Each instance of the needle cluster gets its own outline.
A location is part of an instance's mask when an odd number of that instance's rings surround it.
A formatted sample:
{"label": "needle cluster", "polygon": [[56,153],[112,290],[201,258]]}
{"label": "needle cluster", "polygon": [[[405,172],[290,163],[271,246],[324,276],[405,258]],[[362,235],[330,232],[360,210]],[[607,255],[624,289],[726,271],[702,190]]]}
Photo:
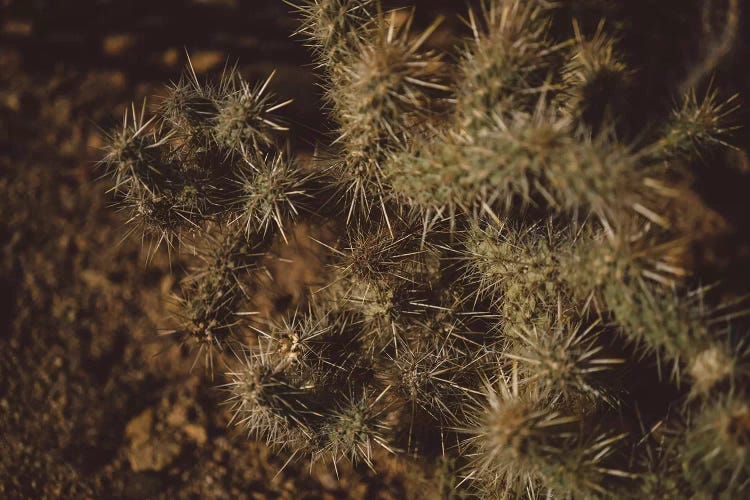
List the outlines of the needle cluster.
{"label": "needle cluster", "polygon": [[[721,283],[705,286],[692,263],[692,236],[680,229],[680,196],[690,181],[691,165],[728,146],[737,97],[726,97],[711,83],[687,91],[670,114],[653,113],[632,137],[633,119],[622,104],[639,86],[639,66],[623,50],[607,19],[592,25],[569,17],[553,1],[482,0],[464,16],[465,36],[447,45],[441,17],[418,28],[413,10],[384,11],[379,2],[347,0],[295,0],[301,35],[314,52],[334,130],[314,162],[300,162],[285,144],[286,125],[277,115],[287,103],[271,95],[271,77],[254,85],[227,69],[217,84],[202,83],[190,66],[151,115],[133,107],[110,137],[103,163],[119,207],[145,235],[197,256],[180,294],[183,337],[231,367],[226,385],[235,425],[293,457],[338,464],[344,460],[378,471],[390,455],[407,456],[437,468],[449,463],[458,491],[487,498],[643,498],[659,495],[704,498],[739,498],[750,494],[750,395],[745,388],[750,376],[743,301],[726,294]],[[319,285],[302,290],[273,314],[252,312],[253,297],[272,274],[264,265],[295,240],[299,224],[323,228],[311,244],[322,255]],[[664,392],[656,397],[643,397],[643,386]]]}

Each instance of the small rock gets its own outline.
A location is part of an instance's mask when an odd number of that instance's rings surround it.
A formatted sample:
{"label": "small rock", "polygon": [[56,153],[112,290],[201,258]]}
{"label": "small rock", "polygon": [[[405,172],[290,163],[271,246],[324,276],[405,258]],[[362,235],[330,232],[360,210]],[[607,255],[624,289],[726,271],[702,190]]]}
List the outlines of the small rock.
{"label": "small rock", "polygon": [[128,422],[126,426],[125,433],[126,438],[134,444],[140,444],[147,441],[151,436],[153,425],[153,409],[149,408]]}
{"label": "small rock", "polygon": [[169,67],[173,67],[177,65],[179,61],[179,51],[175,48],[170,48],[163,52],[162,58],[162,62],[165,66]]}
{"label": "small rock", "polygon": [[334,476],[329,473],[322,473],[319,478],[321,485],[323,488],[329,491],[335,491],[338,487],[338,482]]}
{"label": "small rock", "polygon": [[189,55],[194,69],[197,73],[205,73],[224,61],[224,54],[220,51],[202,50]]}
{"label": "small rock", "polygon": [[87,269],[82,271],[81,271],[80,275],[83,282],[90,288],[95,289],[106,290],[112,286],[112,284],[105,274],[93,269]]}
{"label": "small rock", "polygon": [[184,406],[175,406],[170,412],[167,416],[166,420],[169,425],[175,427],[180,427],[186,423],[187,419],[186,414],[186,410]]}
{"label": "small rock", "polygon": [[186,424],[182,428],[186,435],[198,445],[201,446],[207,441],[207,434],[205,428],[199,425],[195,424]]}
{"label": "small rock", "polygon": [[31,21],[19,19],[9,19],[4,23],[2,28],[2,32],[9,35],[24,36],[28,36],[32,33],[33,27]]}
{"label": "small rock", "polygon": [[133,419],[127,425],[125,431],[126,438],[129,440],[128,459],[132,470],[136,472],[153,470],[158,471],[171,464],[181,451],[181,447],[176,442],[163,442],[153,435],[154,421],[154,411],[149,408]]}
{"label": "small rock", "polygon": [[88,135],[87,140],[87,148],[92,151],[100,151],[104,146],[104,139],[101,132],[95,131]]}
{"label": "small rock", "polygon": [[155,471],[159,471],[170,465],[181,452],[181,448],[177,443],[169,442],[160,442],[147,443],[136,447],[131,446],[129,450],[128,457],[132,470],[136,472],[147,471],[151,470]]}
{"label": "small rock", "polygon": [[106,55],[113,56],[119,56],[133,46],[134,42],[133,36],[129,34],[115,34],[113,35],[109,35],[103,39],[103,51]]}
{"label": "small rock", "polygon": [[17,113],[20,109],[20,97],[18,93],[12,92],[5,96],[5,106]]}

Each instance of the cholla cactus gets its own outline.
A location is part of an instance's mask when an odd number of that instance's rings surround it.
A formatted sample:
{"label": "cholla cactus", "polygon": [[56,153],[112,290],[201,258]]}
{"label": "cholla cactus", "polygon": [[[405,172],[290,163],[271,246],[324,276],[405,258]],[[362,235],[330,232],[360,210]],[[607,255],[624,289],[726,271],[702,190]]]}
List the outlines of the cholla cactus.
{"label": "cholla cactus", "polygon": [[[719,90],[689,90],[671,116],[654,116],[637,138],[623,139],[619,114],[625,88],[638,85],[638,74],[604,20],[589,31],[542,1],[485,0],[465,17],[471,36],[455,44],[458,56],[439,52],[429,44],[440,18],[420,32],[413,29],[413,12],[384,12],[379,3],[350,0],[299,0],[293,5],[322,75],[336,138],[312,165],[301,163],[285,144],[281,102],[270,93],[271,77],[254,86],[227,69],[217,84],[201,84],[191,66],[151,116],[132,107],[120,128],[111,134],[103,164],[114,183],[113,191],[130,224],[172,248],[194,250],[198,261],[182,283],[182,336],[233,368],[227,376],[234,423],[292,457],[337,463],[344,459],[377,470],[390,455],[401,454],[458,466],[454,487],[487,497],[551,496],[567,498],[646,496],[657,494],[729,498],[750,495],[750,412],[744,387],[749,375],[741,304],[722,293],[721,284],[702,287],[690,264],[690,235],[679,233],[674,203],[690,174],[687,165],[712,149],[726,147],[736,98],[721,100]],[[261,318],[251,310],[269,250],[289,242],[294,224],[326,221],[335,234],[314,241],[325,255],[320,287],[300,292],[295,311]],[[670,422],[677,431],[657,436],[643,425],[631,378],[672,386],[670,408],[650,409],[650,422]]]}

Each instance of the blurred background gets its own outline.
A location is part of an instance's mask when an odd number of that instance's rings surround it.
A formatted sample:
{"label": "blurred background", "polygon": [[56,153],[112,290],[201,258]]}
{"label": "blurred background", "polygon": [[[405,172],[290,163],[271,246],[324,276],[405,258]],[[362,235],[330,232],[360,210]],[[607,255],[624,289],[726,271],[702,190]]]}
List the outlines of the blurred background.
{"label": "blurred background", "polygon": [[[123,219],[114,211],[97,167],[105,132],[118,123],[130,102],[164,94],[165,83],[178,79],[189,53],[200,78],[218,74],[228,60],[250,81],[266,78],[275,69],[274,92],[295,102],[285,109],[293,149],[307,154],[326,141],[332,125],[326,119],[309,50],[293,34],[298,25],[292,7],[279,0],[0,0],[0,357],[0,497],[45,497],[402,498],[440,490],[417,464],[397,462],[378,474],[362,468],[345,467],[337,474],[325,467],[290,464],[280,472],[288,457],[275,455],[227,426],[228,414],[215,384],[199,367],[191,371],[194,353],[157,333],[164,328],[171,295],[182,273],[181,259],[161,251],[147,264],[147,252],[137,234],[124,239]],[[734,152],[695,164],[694,203],[704,215],[692,230],[708,235],[702,265],[707,280],[722,279],[745,289],[750,278],[750,130],[748,116],[750,93],[750,11],[741,16],[731,37],[724,39],[726,0],[566,0],[561,2],[560,17],[576,16],[593,26],[603,15],[620,34],[621,47],[638,73],[632,101],[639,123],[668,112],[678,99],[674,89],[692,79],[704,86],[709,78],[695,69],[718,53],[709,70],[724,95],[740,92],[743,109],[735,115]],[[458,17],[474,0],[385,1],[383,6],[416,5],[418,24],[426,24],[442,13],[448,18],[432,43],[450,50],[467,31]]]}

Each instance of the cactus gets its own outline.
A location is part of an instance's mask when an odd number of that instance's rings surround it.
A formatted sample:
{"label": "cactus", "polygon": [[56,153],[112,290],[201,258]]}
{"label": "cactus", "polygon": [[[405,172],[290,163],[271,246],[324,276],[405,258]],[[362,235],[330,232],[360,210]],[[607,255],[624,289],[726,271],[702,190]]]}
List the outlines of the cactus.
{"label": "cactus", "polygon": [[[335,137],[312,164],[297,159],[286,143],[283,106],[270,92],[272,75],[253,87],[233,69],[226,70],[217,84],[201,83],[190,65],[151,116],[145,107],[127,111],[122,127],[111,133],[102,166],[113,183],[112,191],[133,229],[172,249],[197,255],[180,295],[182,340],[198,344],[213,370],[215,355],[230,369],[225,386],[236,426],[292,458],[336,464],[345,459],[376,471],[395,454],[450,465],[451,488],[491,498],[548,495],[565,498],[668,495],[733,498],[750,494],[750,471],[747,455],[750,412],[744,387],[749,376],[743,302],[722,291],[722,285],[703,286],[691,265],[689,235],[681,233],[675,201],[690,176],[690,163],[729,145],[737,96],[724,99],[713,82],[703,94],[690,88],[671,115],[650,117],[637,139],[621,134],[621,100],[627,87],[638,85],[638,73],[603,19],[592,31],[542,1],[486,0],[464,17],[471,35],[456,44],[454,57],[429,46],[440,19],[416,31],[413,11],[385,12],[379,3],[348,0],[299,0],[292,5],[320,69]],[[323,225],[331,232],[313,243],[324,256],[319,286],[300,293],[291,312],[262,317],[251,310],[269,252],[292,241],[298,224]],[[678,423],[659,439],[644,427],[627,379],[630,372],[673,387],[670,408],[652,409],[651,421]],[[659,381],[666,363],[672,376]]]}

